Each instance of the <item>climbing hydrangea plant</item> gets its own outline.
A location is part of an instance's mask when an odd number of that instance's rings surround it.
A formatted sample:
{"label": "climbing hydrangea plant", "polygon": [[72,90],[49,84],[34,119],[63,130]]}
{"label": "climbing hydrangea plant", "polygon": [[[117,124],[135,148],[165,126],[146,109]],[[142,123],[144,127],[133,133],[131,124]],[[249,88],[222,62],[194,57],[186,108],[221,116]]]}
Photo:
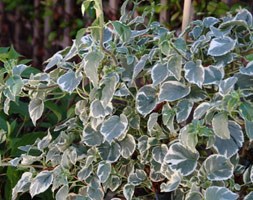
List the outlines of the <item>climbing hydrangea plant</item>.
{"label": "climbing hydrangea plant", "polygon": [[145,15],[131,19],[132,13],[125,13],[127,2],[123,3],[120,20],[104,23],[101,1],[90,0],[83,3],[82,12],[90,5],[96,10],[97,18],[91,27],[79,31],[73,45],[57,53],[48,60],[44,71],[24,77],[23,73],[29,66],[22,64],[10,63],[2,75],[0,91],[4,105],[4,112],[8,113],[10,101],[29,97],[29,113],[34,126],[43,114],[45,101],[55,92],[76,96],[72,115],[66,120],[49,128],[43,139],[37,139],[34,144],[19,147],[24,153],[8,162],[14,167],[27,169],[12,190],[12,200],[16,199],[20,193],[28,192],[33,197],[49,189],[54,193],[57,200],[72,199],[103,200],[107,198],[116,200],[123,198],[128,200],[137,198],[150,199],[161,192],[169,193],[172,199],[205,200],[222,199],[233,200],[241,198],[248,200],[253,198],[252,186],[253,178],[253,160],[246,159],[245,154],[252,149],[253,129],[253,105],[252,101],[253,71],[252,51],[253,47],[253,16],[246,10],[239,10],[237,15],[220,18],[209,17],[194,22],[179,36],[156,22],[145,23]]}

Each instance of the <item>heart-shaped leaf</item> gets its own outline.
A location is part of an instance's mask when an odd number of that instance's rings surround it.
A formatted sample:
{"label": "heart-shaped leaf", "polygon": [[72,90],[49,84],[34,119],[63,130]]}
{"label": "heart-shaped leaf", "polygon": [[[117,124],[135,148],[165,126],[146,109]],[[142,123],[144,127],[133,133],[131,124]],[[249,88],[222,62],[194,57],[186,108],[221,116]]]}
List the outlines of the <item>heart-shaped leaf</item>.
{"label": "heart-shaped leaf", "polygon": [[184,67],[185,73],[185,77],[190,83],[194,83],[194,84],[198,85],[198,87],[202,88],[202,85],[204,81],[204,67],[202,65],[202,61],[200,60],[195,61],[197,62],[190,61],[186,63]]}
{"label": "heart-shaped leaf", "polygon": [[100,131],[105,138],[105,140],[106,140],[110,143],[116,138],[118,138],[123,134],[125,133],[128,126],[128,122],[127,117],[123,114],[119,115],[121,116],[114,115],[110,117],[110,118],[103,122],[102,127],[101,125]]}
{"label": "heart-shaped leaf", "polygon": [[233,170],[234,168],[232,164],[229,159],[222,155],[211,155],[205,160],[203,166],[204,168],[208,179],[212,181],[216,181],[227,180],[231,178],[233,174]]}
{"label": "heart-shaped leaf", "polygon": [[205,195],[205,199],[208,200],[215,200],[213,199],[218,200],[237,200],[239,196],[235,193],[232,192],[228,189],[224,187],[212,186],[208,188],[207,189]]}
{"label": "heart-shaped leaf", "polygon": [[190,174],[194,172],[194,171],[197,166],[197,161],[199,157],[199,153],[197,152],[193,152],[190,150],[184,147],[181,143],[178,142],[171,145],[167,154],[165,158],[165,161],[169,164],[170,168],[174,171],[178,171],[184,176],[190,175]]}
{"label": "heart-shaped leaf", "polygon": [[165,101],[169,101],[169,102],[177,100],[182,98],[186,96],[190,93],[190,89],[189,87],[185,85],[180,82],[176,81],[166,81],[168,82],[164,82],[160,89],[159,98],[159,100],[160,102]]}
{"label": "heart-shaped leaf", "polygon": [[71,70],[70,69],[67,73],[61,76],[57,79],[57,83],[62,90],[68,92],[68,93],[72,93],[77,87],[80,83],[82,79],[82,77],[80,73],[75,73],[75,72]]}
{"label": "heart-shaped leaf", "polygon": [[231,38],[227,36],[225,36],[221,38],[216,38],[212,39],[212,40],[209,47],[208,51],[208,55],[215,56],[221,56],[226,54],[230,52],[235,48],[236,42],[236,41]]}
{"label": "heart-shaped leaf", "polygon": [[139,113],[145,116],[146,115],[150,113],[156,106],[157,100],[156,96],[156,92],[155,88],[154,88],[150,85],[145,85],[147,86],[143,86],[137,93],[136,98],[136,106]]}

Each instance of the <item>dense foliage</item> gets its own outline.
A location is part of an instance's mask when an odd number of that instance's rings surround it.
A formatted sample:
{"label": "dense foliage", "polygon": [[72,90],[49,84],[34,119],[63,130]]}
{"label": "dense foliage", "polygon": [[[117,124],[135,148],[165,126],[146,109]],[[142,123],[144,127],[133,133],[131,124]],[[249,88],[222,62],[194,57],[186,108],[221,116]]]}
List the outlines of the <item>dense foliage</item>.
{"label": "dense foliage", "polygon": [[[29,192],[32,197],[51,189],[56,200],[69,199],[119,199],[123,197],[127,199],[152,199],[161,192],[169,193],[172,199],[199,200],[227,199],[232,200],[242,198],[246,200],[252,199],[253,161],[248,154],[252,150],[253,128],[252,79],[253,71],[252,50],[253,46],[252,39],[253,22],[252,15],[246,10],[239,10],[237,15],[220,18],[208,17],[202,20],[194,21],[179,37],[156,22],[145,23],[145,15],[132,19],[132,13],[125,12],[126,1],[122,7],[120,20],[104,23],[101,1],[88,0],[82,6],[83,13],[91,2],[96,10],[96,20],[88,29],[80,29],[72,46],[58,52],[48,60],[44,72],[33,71],[23,63],[17,63],[17,54],[11,49],[4,49],[1,54],[4,67],[1,71],[1,92],[4,112],[8,115],[15,103],[29,102],[28,112],[34,126],[49,127],[44,133],[45,137],[40,137],[32,144],[20,146],[22,154],[7,162],[3,155],[2,166],[12,166],[25,171],[12,191],[12,200],[16,199],[22,193]],[[53,111],[57,121],[52,126],[43,126],[43,122],[49,115],[45,110]],[[8,142],[9,133],[1,129],[1,143]],[[72,97],[71,103],[66,103],[65,96]],[[60,109],[65,109],[67,114],[63,117]],[[11,129],[11,122],[6,125]]]}

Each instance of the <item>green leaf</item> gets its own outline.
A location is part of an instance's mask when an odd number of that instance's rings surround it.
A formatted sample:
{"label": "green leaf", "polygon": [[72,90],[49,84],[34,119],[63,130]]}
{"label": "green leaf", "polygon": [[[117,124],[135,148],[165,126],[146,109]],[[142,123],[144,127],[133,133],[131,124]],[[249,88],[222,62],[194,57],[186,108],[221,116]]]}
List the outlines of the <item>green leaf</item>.
{"label": "green leaf", "polygon": [[184,121],[188,118],[190,114],[194,104],[191,101],[187,100],[184,99],[184,100],[178,102],[177,106],[176,107],[177,110],[176,115],[177,122],[180,123]]}
{"label": "green leaf", "polygon": [[106,161],[101,161],[98,166],[97,171],[97,175],[101,183],[105,183],[109,177],[111,173],[111,164],[109,163],[104,162]]}
{"label": "green leaf", "polygon": [[86,11],[87,11],[90,6],[91,2],[95,1],[93,0],[85,0],[87,1],[83,1],[81,6],[81,10],[83,17]]}
{"label": "green leaf", "polygon": [[203,200],[203,197],[201,193],[200,192],[192,191],[188,193],[187,192],[186,199],[187,200]]}
{"label": "green leaf", "polygon": [[50,58],[46,61],[48,63],[45,68],[44,71],[47,71],[59,63],[63,60],[63,56],[61,54],[57,53],[55,54]]}
{"label": "green leaf", "polygon": [[165,101],[170,101],[168,102],[175,101],[182,98],[186,96],[190,93],[190,87],[186,86],[183,84],[177,81],[167,81],[162,84],[159,95],[159,100],[160,102]]}
{"label": "green leaf", "polygon": [[79,172],[78,170],[77,176],[80,181],[81,181],[85,180],[84,181],[90,176],[93,171],[93,166],[92,164],[88,166],[84,165],[86,166],[83,167],[82,168]]}
{"label": "green leaf", "polygon": [[101,134],[105,137],[105,141],[106,139],[110,144],[114,139],[118,138],[123,135],[126,131],[128,126],[128,122],[127,117],[123,114],[121,114],[120,117],[116,115],[111,116],[110,118],[103,122],[103,123],[100,129]]}
{"label": "green leaf", "polygon": [[235,48],[236,42],[236,41],[227,36],[225,36],[221,38],[216,38],[212,39],[212,40],[209,47],[208,51],[208,55],[215,56],[221,56],[226,54],[230,52]]}
{"label": "green leaf", "polygon": [[99,118],[104,117],[110,114],[112,110],[112,106],[110,105],[105,108],[103,107],[105,106],[103,106],[101,101],[97,99],[95,99],[90,105],[90,116],[95,118]]}
{"label": "green leaf", "polygon": [[161,146],[157,146],[152,149],[152,158],[157,162],[161,164],[164,162],[164,159],[168,152],[168,148],[167,145],[163,144]]}
{"label": "green leaf", "polygon": [[209,27],[214,25],[218,23],[220,20],[214,17],[207,17],[203,19],[203,24],[206,28],[210,28]]}
{"label": "green leaf", "polygon": [[226,113],[222,112],[221,112],[217,114],[213,117],[212,122],[212,126],[215,134],[222,139],[230,139],[230,132],[228,128],[228,117]]}
{"label": "green leaf", "polygon": [[24,85],[22,78],[18,75],[14,75],[14,76],[9,77],[6,82],[6,84],[5,82],[6,87],[3,92],[4,95],[10,99],[10,100],[15,101],[16,96],[17,96],[21,93],[22,89],[22,88]]}
{"label": "green leaf", "polygon": [[40,138],[37,144],[38,149],[42,151],[49,146],[50,143],[52,139],[52,137],[49,130],[48,129],[48,134],[44,137],[41,139]]}
{"label": "green leaf", "polygon": [[186,63],[184,67],[185,73],[185,78],[191,83],[193,83],[199,86],[201,89],[204,81],[204,67],[202,65],[202,61],[200,60],[196,60],[196,62],[190,61]]}
{"label": "green leaf", "polygon": [[33,198],[36,195],[44,192],[49,188],[53,181],[53,175],[52,171],[50,171],[44,170],[46,171],[41,171],[32,181],[30,187],[30,193]]}
{"label": "green leaf", "polygon": [[128,183],[130,183],[132,185],[137,186],[141,184],[143,182],[144,182],[147,177],[147,176],[144,170],[137,169],[136,172],[132,173],[128,176]]}
{"label": "green leaf", "polygon": [[103,135],[100,133],[101,132],[94,129],[89,125],[88,126],[84,128],[83,133],[83,142],[88,146],[97,146],[101,145],[104,141],[104,139]]}
{"label": "green leaf", "polygon": [[194,111],[193,119],[199,119],[203,117],[209,109],[211,107],[210,103],[206,102],[202,102],[204,103],[199,104],[195,110]]}
{"label": "green leaf", "polygon": [[22,175],[22,176],[18,181],[14,188],[12,190],[12,200],[15,200],[17,197],[18,193],[24,193],[28,191],[29,190],[32,178],[32,173],[30,172],[24,172]]}
{"label": "green leaf", "polygon": [[173,56],[169,59],[167,67],[168,67],[168,71],[179,81],[181,79],[182,63],[182,57],[178,55],[175,55]]}
{"label": "green leaf", "polygon": [[133,198],[135,188],[134,185],[130,184],[125,184],[123,188],[123,192],[124,196],[126,199],[127,200],[132,200],[132,196]]}
{"label": "green leaf", "polygon": [[174,110],[168,105],[170,104],[165,104],[162,109],[162,121],[163,123],[172,133],[175,132],[174,124],[174,120],[175,116],[176,115]]}
{"label": "green leaf", "polygon": [[12,70],[13,75],[16,76],[14,75],[19,75],[20,76],[25,69],[29,67],[28,66],[23,64],[18,64],[20,65],[15,66]]}
{"label": "green leaf", "polygon": [[191,125],[188,125],[184,127],[180,130],[179,137],[179,141],[186,147],[193,152],[197,152],[196,151],[195,145],[196,146],[198,142],[198,137],[197,132],[192,131],[191,129]]}
{"label": "green leaf", "polygon": [[235,77],[232,77],[228,78],[224,80],[220,81],[219,88],[219,93],[223,96],[227,95],[228,94],[234,89],[234,85],[235,85],[238,79]]}
{"label": "green leaf", "polygon": [[240,73],[243,74],[252,76],[253,74],[253,61],[252,61],[248,63],[247,63],[246,67],[240,68]]}
{"label": "green leaf", "polygon": [[120,37],[120,38],[123,42],[127,42],[131,37],[131,31],[130,27],[126,25],[119,21],[113,21],[112,24],[115,30]]}
{"label": "green leaf", "polygon": [[123,158],[129,159],[131,157],[134,152],[136,148],[136,144],[135,139],[132,135],[128,134],[127,134],[125,138],[123,140],[119,141],[120,147],[121,145],[121,150],[120,154],[121,154]]}
{"label": "green leaf", "polygon": [[168,76],[169,75],[168,73],[167,64],[156,63],[158,64],[154,65],[151,71],[151,75],[153,83],[153,86],[155,86],[159,84],[165,80]]}
{"label": "green leaf", "polygon": [[203,85],[217,84],[223,77],[222,69],[217,68],[219,67],[213,66],[209,66],[204,68],[204,80]]}
{"label": "green leaf", "polygon": [[104,143],[98,147],[98,151],[103,160],[108,161],[106,162],[112,163],[116,162],[119,158],[120,157],[120,153],[121,149],[119,144],[114,142],[113,141],[110,145],[108,142],[106,142]]}
{"label": "green leaf", "polygon": [[245,200],[252,200],[253,198],[253,192],[251,192],[245,196],[244,199]]}
{"label": "green leaf", "polygon": [[239,20],[244,21],[246,22],[248,26],[252,27],[253,25],[253,20],[252,15],[249,11],[245,9],[241,9],[236,15],[234,18],[234,20]]}
{"label": "green leaf", "polygon": [[238,124],[232,121],[229,121],[228,126],[230,137],[229,139],[222,139],[219,137],[215,137],[214,147],[218,152],[218,153],[223,155],[229,158],[236,154],[243,145],[244,140],[244,136],[241,128]]}
{"label": "green leaf", "polygon": [[67,199],[67,198],[69,191],[69,186],[67,185],[65,185],[61,187],[57,192],[55,196],[55,198],[56,200],[60,200]]}
{"label": "green leaf", "polygon": [[93,52],[89,52],[84,58],[82,62],[82,65],[86,74],[86,75],[96,88],[98,85],[98,73],[97,71],[100,64],[103,59],[104,55],[100,52],[96,51],[91,51]]}
{"label": "green leaf", "polygon": [[179,171],[183,176],[187,176],[194,172],[197,166],[197,161],[199,157],[199,153],[197,152],[193,152],[183,146],[181,143],[178,142],[171,145],[167,154],[165,158],[165,162],[168,163],[171,170],[175,171]]}
{"label": "green leaf", "polygon": [[151,112],[156,106],[157,100],[156,96],[156,92],[155,88],[150,85],[145,85],[137,92],[136,99],[136,107],[139,113],[145,116]]}
{"label": "green leaf", "polygon": [[253,121],[253,107],[252,103],[248,102],[249,101],[244,101],[244,103],[243,101],[239,107],[240,114],[243,119],[249,121]]}
{"label": "green leaf", "polygon": [[138,75],[144,68],[148,59],[148,55],[146,54],[144,55],[143,55],[134,67],[132,78],[132,83],[134,80]]}
{"label": "green leaf", "polygon": [[36,121],[42,116],[44,109],[44,104],[43,100],[39,99],[32,99],[29,104],[28,108],[29,110],[30,118],[31,118],[34,125],[35,127],[36,125]]}
{"label": "green leaf", "polygon": [[172,174],[169,180],[170,181],[165,182],[167,183],[162,183],[160,186],[161,192],[171,192],[176,190],[181,182],[181,177],[179,173],[177,172],[176,172]]}
{"label": "green leaf", "polygon": [[79,72],[78,74],[71,70],[68,71],[68,72],[61,76],[57,79],[57,83],[62,90],[68,92],[68,93],[72,93],[78,86],[80,83],[82,79],[82,76]]}
{"label": "green leaf", "polygon": [[118,82],[119,78],[116,74],[115,74],[111,76],[106,78],[102,83],[104,87],[103,86],[101,98],[100,100],[104,108],[106,108],[111,101],[113,97],[114,93],[116,89],[116,86]]}
{"label": "green leaf", "polygon": [[245,127],[246,133],[247,135],[250,140],[253,140],[253,122],[251,121],[245,120]]}
{"label": "green leaf", "polygon": [[216,181],[227,180],[231,178],[233,174],[233,170],[234,168],[232,164],[229,159],[222,155],[210,155],[204,162],[203,166],[208,179],[212,181]]}
{"label": "green leaf", "polygon": [[232,192],[228,189],[224,187],[212,186],[208,188],[207,189],[205,195],[205,199],[208,200],[212,200],[217,199],[222,200],[220,199],[225,200],[237,200],[239,196],[238,195],[238,194]]}

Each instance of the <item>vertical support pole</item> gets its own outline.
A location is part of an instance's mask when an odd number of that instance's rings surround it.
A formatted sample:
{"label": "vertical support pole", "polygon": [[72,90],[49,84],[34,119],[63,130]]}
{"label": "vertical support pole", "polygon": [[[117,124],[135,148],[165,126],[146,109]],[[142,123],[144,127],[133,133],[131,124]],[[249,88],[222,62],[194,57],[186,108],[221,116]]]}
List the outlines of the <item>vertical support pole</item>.
{"label": "vertical support pole", "polygon": [[191,20],[193,12],[193,9],[191,4],[191,0],[184,0],[184,5],[183,14],[182,29],[182,33],[189,24]]}

